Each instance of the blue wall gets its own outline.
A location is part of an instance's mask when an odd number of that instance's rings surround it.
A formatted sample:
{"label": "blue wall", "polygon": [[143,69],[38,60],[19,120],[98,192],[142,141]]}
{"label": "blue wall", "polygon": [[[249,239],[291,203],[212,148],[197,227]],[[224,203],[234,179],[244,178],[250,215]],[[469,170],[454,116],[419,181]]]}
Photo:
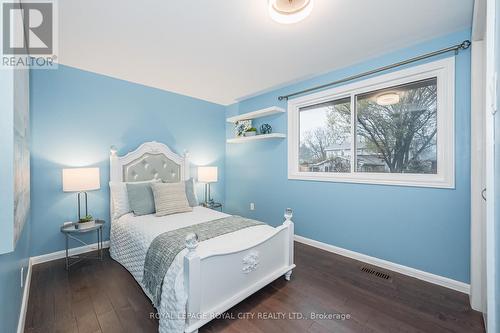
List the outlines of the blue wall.
{"label": "blue wall", "polygon": [[[89,213],[108,221],[104,239],[109,238],[109,147],[114,144],[118,149],[120,155],[134,149],[143,142],[155,140],[166,144],[179,154],[188,149],[193,165],[217,165],[224,176],[224,154],[225,146],[224,107],[216,104],[60,65],[58,70],[34,70],[31,77],[32,157],[32,255],[39,255],[64,249],[64,239],[58,228],[63,222],[76,219],[76,194],[62,192],[61,171],[65,167],[98,166],[101,172],[101,190],[89,192]],[[224,182],[222,176],[220,181],[212,187],[215,199],[224,198]],[[191,174],[196,176],[194,167]],[[199,195],[203,192],[200,184]],[[86,240],[95,242],[94,238]]]}
{"label": "blue wall", "polygon": [[[257,218],[275,225],[281,223],[284,207],[293,207],[297,234],[309,238],[432,273],[468,283],[470,262],[470,82],[470,51],[459,52],[456,58],[456,190],[356,184],[287,180],[287,140],[266,141],[242,144],[226,144],[226,206],[228,211]],[[417,55],[459,43],[470,38],[470,31],[463,31],[402,50],[343,69],[248,99],[227,107],[226,112],[229,116],[275,105],[286,108],[286,103],[277,101],[278,96],[314,86],[385,65]],[[275,132],[286,132],[286,114],[262,119],[272,125]],[[232,136],[232,126],[228,125],[225,132],[228,137]],[[255,202],[256,211],[249,211],[249,202]]]}

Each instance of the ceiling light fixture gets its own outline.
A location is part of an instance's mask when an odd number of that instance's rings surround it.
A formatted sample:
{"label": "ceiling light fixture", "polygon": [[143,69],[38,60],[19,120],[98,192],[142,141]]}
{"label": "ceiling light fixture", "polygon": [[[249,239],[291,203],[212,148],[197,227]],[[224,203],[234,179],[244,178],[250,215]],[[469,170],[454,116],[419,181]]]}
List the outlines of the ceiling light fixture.
{"label": "ceiling light fixture", "polygon": [[313,6],[313,0],[268,0],[269,6],[268,5],[269,13],[270,17],[275,21],[279,23],[286,24],[291,24],[296,23],[303,20],[311,13]]}
{"label": "ceiling light fixture", "polygon": [[382,106],[387,106],[399,103],[400,99],[400,96],[396,93],[386,93],[381,95],[376,98],[376,103]]}

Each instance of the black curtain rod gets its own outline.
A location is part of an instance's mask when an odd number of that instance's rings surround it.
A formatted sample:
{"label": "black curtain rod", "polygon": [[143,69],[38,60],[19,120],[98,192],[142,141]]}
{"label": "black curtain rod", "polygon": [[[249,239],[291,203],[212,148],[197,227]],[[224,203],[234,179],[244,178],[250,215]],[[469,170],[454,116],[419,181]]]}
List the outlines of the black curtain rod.
{"label": "black curtain rod", "polygon": [[296,92],[286,95],[279,96],[277,100],[287,100],[291,97],[314,91],[319,90],[335,85],[367,76],[388,70],[397,67],[401,66],[415,62],[428,58],[453,51],[457,54],[459,50],[464,50],[469,48],[471,44],[470,40],[466,40],[459,44],[455,45],[451,47],[446,48],[425,54],[403,61],[382,67],[369,71],[351,76],[335,81],[300,91]]}

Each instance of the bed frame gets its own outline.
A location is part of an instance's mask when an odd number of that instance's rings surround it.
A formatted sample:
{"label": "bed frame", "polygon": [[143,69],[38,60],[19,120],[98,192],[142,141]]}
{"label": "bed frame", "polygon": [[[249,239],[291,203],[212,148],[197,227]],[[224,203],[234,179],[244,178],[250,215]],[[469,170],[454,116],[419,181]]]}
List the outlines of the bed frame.
{"label": "bed frame", "polygon": [[[187,298],[185,332],[197,332],[200,327],[281,276],[285,276],[285,280],[290,280],[294,266],[293,255],[294,225],[290,216],[285,216],[285,222],[276,228],[270,236],[264,237],[253,245],[244,247],[232,252],[214,252],[203,256],[196,252],[198,243],[194,235],[187,235],[186,240],[186,246],[188,253],[184,259],[184,282]],[[110,180],[119,182],[126,181],[140,181],[158,178],[165,179],[169,181],[179,181],[189,179],[189,162],[187,152],[182,156],[177,155],[164,144],[156,142],[147,142],[125,156],[119,157],[115,148],[111,148],[110,165]],[[112,200],[110,200],[111,216],[113,217]]]}

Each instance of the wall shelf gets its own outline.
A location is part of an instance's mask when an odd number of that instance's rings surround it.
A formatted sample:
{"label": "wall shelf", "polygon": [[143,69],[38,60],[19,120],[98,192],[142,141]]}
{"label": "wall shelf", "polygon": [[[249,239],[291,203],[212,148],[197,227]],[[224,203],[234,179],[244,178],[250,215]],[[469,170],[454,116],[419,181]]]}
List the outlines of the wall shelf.
{"label": "wall shelf", "polygon": [[280,113],[284,113],[285,111],[284,109],[276,106],[273,106],[268,108],[262,109],[239,115],[227,118],[226,121],[230,123],[235,123],[238,121],[242,120],[246,120],[258,118]]}
{"label": "wall shelf", "polygon": [[271,139],[281,139],[286,138],[286,135],[281,133],[273,133],[269,134],[263,134],[254,136],[244,137],[240,137],[232,138],[227,140],[227,143],[245,143],[245,142],[262,140]]}

